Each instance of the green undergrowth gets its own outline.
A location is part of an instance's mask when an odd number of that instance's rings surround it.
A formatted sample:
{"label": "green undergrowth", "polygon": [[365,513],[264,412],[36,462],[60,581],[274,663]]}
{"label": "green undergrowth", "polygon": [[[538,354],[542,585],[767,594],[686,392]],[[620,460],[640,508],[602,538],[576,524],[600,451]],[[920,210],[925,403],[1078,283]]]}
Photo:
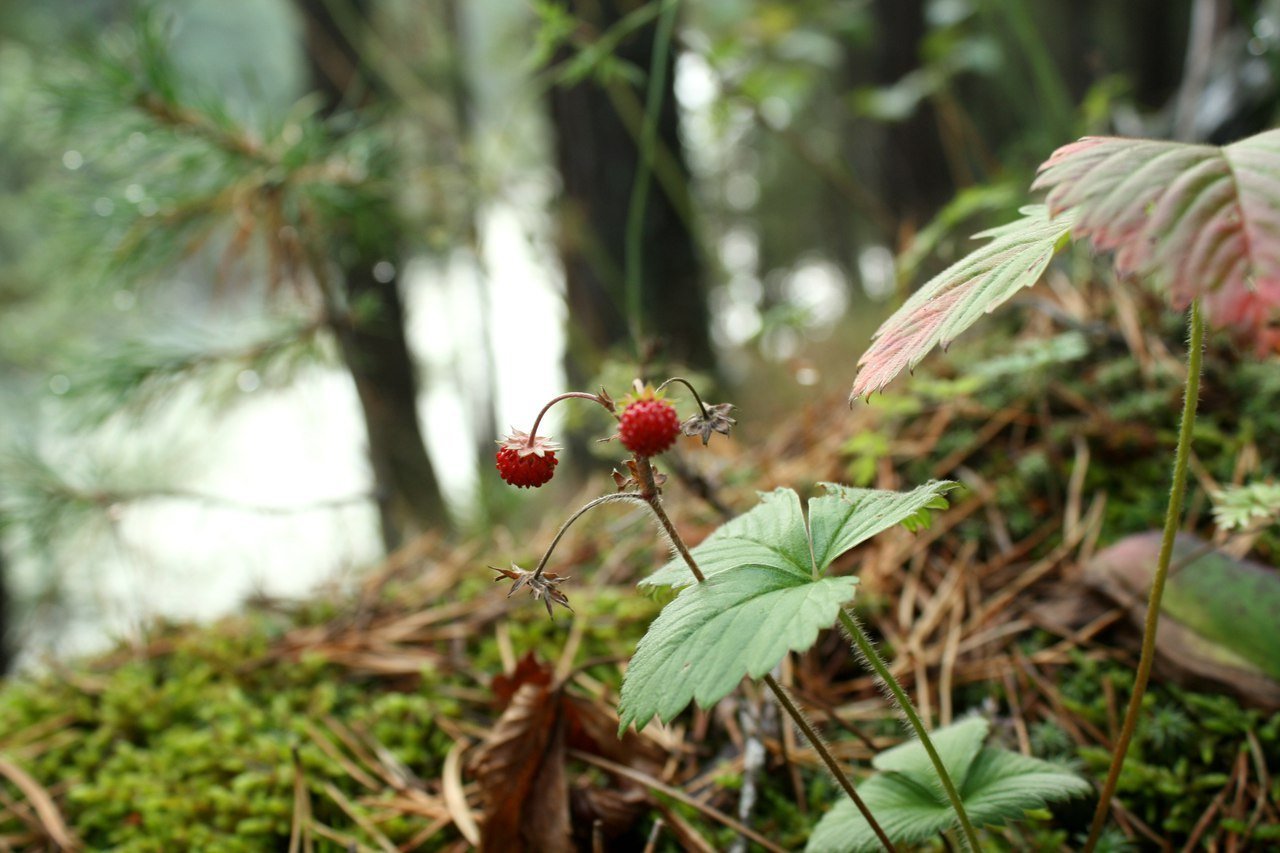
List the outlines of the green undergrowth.
{"label": "green undergrowth", "polygon": [[[209,627],[160,626],[143,653],[126,651],[6,682],[0,689],[0,755],[23,768],[54,796],[72,830],[92,849],[220,851],[286,849],[294,810],[295,767],[300,767],[314,820],[364,848],[378,843],[359,823],[371,820],[394,844],[409,840],[428,823],[383,807],[390,786],[368,787],[350,772],[351,752],[335,732],[343,729],[370,737],[420,780],[438,780],[457,732],[489,730],[498,712],[486,699],[489,680],[504,668],[494,620],[431,646],[439,662],[409,676],[375,677],[333,663],[320,650],[281,655],[285,635],[299,626],[328,626],[335,636],[352,629],[352,601],[321,597],[288,611],[253,612]],[[963,464],[995,487],[995,503],[1014,542],[1062,515],[1080,437],[1088,444],[1089,467],[1081,489],[1085,503],[1106,492],[1101,544],[1161,525],[1181,382],[1175,374],[1143,374],[1123,345],[1069,332],[1044,340],[975,342],[925,366],[913,379],[872,400],[875,417],[855,417],[842,461],[846,482],[868,486],[899,435],[947,404],[965,403],[931,452],[919,458],[893,458],[904,484],[926,482],[940,458],[972,444],[994,413],[1016,408],[1027,415],[970,454]],[[1230,698],[1155,685],[1119,789],[1124,807],[1162,834],[1184,839],[1227,784],[1232,769],[1262,753],[1271,774],[1271,802],[1280,801],[1280,719],[1243,708]],[[1240,456],[1251,443],[1261,451],[1251,481],[1280,475],[1280,460],[1267,452],[1280,445],[1280,373],[1274,361],[1258,363],[1216,346],[1209,352],[1196,445],[1197,461],[1218,482],[1230,483]],[[593,587],[596,556],[571,567],[573,616],[548,620],[541,605],[523,598],[503,619],[515,655],[531,650],[553,662],[565,646],[570,618],[585,623],[577,661],[594,661],[587,674],[616,692],[620,679],[617,662],[629,656],[662,603],[627,587]],[[1128,693],[1129,670],[1080,658],[1052,673],[1068,712],[1105,732],[1110,724],[1106,683],[1121,700]],[[799,810],[787,770],[775,764],[759,775],[751,825],[789,850],[802,847],[818,815]],[[369,624],[431,607],[500,596],[486,571],[471,571],[453,588],[448,602],[419,600],[412,578],[385,584]],[[1091,806],[1065,805],[994,844],[1010,849],[1049,849],[1078,842]],[[1093,778],[1106,768],[1102,749],[1082,749],[1053,723],[1032,722],[1031,745],[1039,757],[1068,761]],[[686,805],[669,803],[719,850],[733,843],[735,834]],[[826,774],[805,768],[801,776],[811,804],[833,803],[839,795]],[[716,778],[719,808],[734,813],[742,776],[727,769]],[[957,714],[1003,692],[1001,685],[971,685],[956,693]],[[703,771],[737,755],[714,726],[714,741],[702,745]],[[619,533],[616,514],[603,514],[597,541],[642,539],[641,522]],[[1258,537],[1253,556],[1273,564],[1280,558],[1280,538],[1275,527]],[[989,518],[976,512],[953,535],[989,544]],[[662,561],[661,548],[635,548],[626,558],[639,572]],[[1208,531],[1207,497],[1193,480],[1190,504],[1201,532]],[[750,458],[724,477],[732,494],[746,493]],[[23,838],[30,828],[14,817],[0,817],[0,838]],[[1251,828],[1250,844],[1276,844],[1277,831],[1264,823]],[[893,602],[867,599],[859,602],[873,630],[877,605],[892,612]],[[437,849],[460,838],[448,827],[420,849]],[[869,736],[899,735],[898,723],[887,715]],[[0,780],[0,803],[24,799],[14,784]],[[1209,831],[1237,828],[1225,814],[1214,817]],[[1031,559],[1060,543],[1056,532],[1034,549]],[[485,555],[486,559],[518,558],[527,567],[537,554]],[[1007,708],[999,702],[995,730],[1011,746],[1000,716]],[[321,839],[317,849],[344,849],[344,843]],[[1171,324],[1167,344],[1176,353],[1179,333]],[[1052,641],[1028,638],[1028,654]],[[828,725],[833,741],[851,736]]]}
{"label": "green undergrowth", "polygon": [[[940,475],[964,480],[962,471],[938,472],[936,462],[960,450],[973,449],[962,464],[994,489],[994,504],[1014,543],[1063,518],[1073,469],[1085,448],[1089,464],[1081,485],[1082,513],[1101,495],[1106,495],[1097,547],[1162,526],[1184,380],[1158,367],[1145,373],[1122,342],[1071,330],[1050,338],[1011,339],[999,335],[967,341],[944,359],[930,359],[918,374],[871,400],[876,430],[853,433],[844,446],[847,479],[870,485],[884,461],[891,461],[905,484]],[[1202,828],[1202,841],[1226,832],[1238,832],[1248,848],[1276,846],[1280,831],[1265,815],[1255,823],[1225,814],[1237,790],[1227,784],[1243,765],[1250,779],[1269,779],[1269,803],[1280,802],[1280,785],[1275,770],[1280,752],[1280,716],[1245,707],[1231,696],[1183,690],[1158,678],[1144,699],[1144,712],[1117,791],[1124,808],[1177,846],[1185,844],[1204,815],[1218,806]],[[1214,531],[1203,474],[1224,486],[1243,473],[1246,482],[1274,482],[1280,473],[1280,363],[1235,349],[1219,335],[1208,343],[1194,446],[1198,468],[1189,482],[1187,528],[1207,537]],[[1113,732],[1132,683],[1132,668],[1079,657],[1051,673],[1068,711],[1103,732]],[[1090,779],[1105,775],[1111,755],[1102,747],[1078,748],[1068,733],[1052,723],[1037,723],[1031,729],[1032,750],[1038,757],[1069,762]],[[1022,842],[1039,850],[1080,844],[1093,808],[1090,803],[1056,811],[1052,830],[1044,823]],[[930,453],[914,457],[893,457],[893,438],[949,405],[957,412]],[[989,515],[979,512],[956,527],[955,539],[980,543],[985,554],[994,553]],[[1258,531],[1249,558],[1274,566],[1280,563],[1280,524]],[[1127,841],[1114,826],[1098,849],[1156,849],[1148,840]],[[1185,341],[1176,316],[1160,330],[1175,363]],[[959,708],[981,704],[984,694],[1003,695],[1003,686],[991,683],[956,701]],[[1017,411],[1015,421],[984,441],[978,437],[995,416]],[[1027,555],[1032,561],[1062,544],[1058,529]],[[1061,640],[1044,634],[1025,642],[1028,656]]]}
{"label": "green undergrowth", "polygon": [[[1244,707],[1227,695],[1197,692],[1166,683],[1154,683],[1143,700],[1143,711],[1119,782],[1118,795],[1128,811],[1164,837],[1184,844],[1221,793],[1227,800],[1235,794],[1234,772],[1243,760],[1250,778],[1257,780],[1259,766],[1274,768],[1280,752],[1280,715]],[[1058,669],[1052,674],[1063,704],[1072,715],[1106,733],[1115,725],[1115,708],[1107,703],[1108,684],[1120,696],[1128,695],[1133,679],[1132,670],[1112,662],[1100,662],[1077,655],[1072,665]],[[1105,774],[1111,757],[1106,748],[1076,746],[1062,727],[1044,721],[1030,729],[1033,750],[1049,758],[1071,762],[1093,779]],[[1280,826],[1265,818],[1250,827],[1249,821],[1217,813],[1205,827],[1208,838],[1223,830],[1242,834],[1247,849],[1263,849],[1280,843]],[[1267,770],[1269,802],[1280,802],[1280,778]],[[1254,798],[1248,799],[1249,812],[1253,812]]]}
{"label": "green undergrowth", "polygon": [[[944,359],[930,359],[916,376],[871,399],[877,429],[853,431],[844,446],[846,479],[861,486],[874,481],[877,461],[891,455],[890,437],[947,405],[965,404],[926,456],[893,459],[905,484],[939,476],[933,466],[951,454],[971,447],[991,420],[1003,412],[1018,411],[1018,418],[968,456],[963,463],[995,488],[995,502],[1014,542],[1031,535],[1050,518],[1061,518],[1081,439],[1088,452],[1088,467],[1081,488],[1085,511],[1093,497],[1106,494],[1100,542],[1104,545],[1130,534],[1160,528],[1165,510],[1183,386],[1182,376],[1162,369],[1159,361],[1146,373],[1123,343],[1071,330],[1048,338],[1010,339],[1002,334],[968,341]],[[1254,462],[1244,473],[1247,482],[1280,480],[1280,367],[1275,358],[1264,360],[1236,349],[1218,335],[1208,342],[1194,445],[1198,469],[1222,486],[1233,482],[1241,456]],[[1204,532],[1212,532],[1209,499],[1198,476],[1190,478],[1187,506],[1194,524]],[[1272,565],[1280,564],[1280,524],[1261,531],[1252,549],[1257,559]],[[980,513],[961,524],[962,538],[982,542],[990,540],[989,518]],[[1165,339],[1171,352],[1185,347],[1180,326],[1170,321]],[[1044,553],[1060,542],[1052,536],[1037,553]],[[942,475],[962,479],[958,471]]]}
{"label": "green undergrowth", "polygon": [[[376,842],[336,800],[334,789],[363,820],[372,821],[391,842],[405,842],[427,825],[427,818],[393,815],[379,803],[394,793],[388,785],[366,786],[334,754],[353,760],[338,731],[357,732],[382,746],[418,779],[438,780],[457,725],[468,720],[488,728],[497,711],[473,699],[503,667],[492,623],[470,635],[464,649],[438,648],[445,655],[459,655],[465,666],[428,667],[411,678],[359,676],[312,651],[285,658],[276,652],[286,629],[330,616],[331,603],[312,602],[289,619],[278,614],[253,614],[207,627],[175,626],[157,629],[147,654],[116,664],[85,662],[64,670],[11,679],[0,691],[0,754],[17,763],[56,796],[69,825],[89,849],[245,851],[287,848],[294,808],[295,755],[305,781],[314,818],[356,844],[373,846]],[[579,660],[614,657],[637,641],[655,608],[648,600],[608,589],[579,595],[589,614]],[[564,622],[551,623],[540,608],[520,608],[506,621],[514,650],[536,649],[553,659],[564,643]],[[591,675],[617,689],[617,666],[593,666]],[[13,819],[0,819],[0,835],[20,837],[26,826]],[[433,849],[459,839],[450,828],[422,849]],[[0,781],[0,791],[9,802],[21,798],[15,786]],[[466,595],[493,591],[483,583],[465,583]],[[344,845],[321,839],[318,849],[345,849]]]}

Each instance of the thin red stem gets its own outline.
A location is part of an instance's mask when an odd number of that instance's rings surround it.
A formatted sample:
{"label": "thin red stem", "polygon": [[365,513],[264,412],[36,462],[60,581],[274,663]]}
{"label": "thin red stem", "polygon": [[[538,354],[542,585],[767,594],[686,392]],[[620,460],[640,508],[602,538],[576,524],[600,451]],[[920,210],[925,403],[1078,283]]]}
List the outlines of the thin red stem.
{"label": "thin red stem", "polygon": [[537,434],[537,430],[543,417],[552,406],[561,401],[574,398],[594,401],[612,413],[614,408],[600,395],[574,391],[561,394],[551,399],[538,414],[530,431],[528,441],[531,445]]}
{"label": "thin red stem", "polygon": [[703,417],[709,417],[709,413],[705,405],[693,385],[686,379],[682,377],[671,377],[659,385],[656,390],[661,391],[668,385],[674,382],[678,382],[686,386],[690,391],[699,407]]}

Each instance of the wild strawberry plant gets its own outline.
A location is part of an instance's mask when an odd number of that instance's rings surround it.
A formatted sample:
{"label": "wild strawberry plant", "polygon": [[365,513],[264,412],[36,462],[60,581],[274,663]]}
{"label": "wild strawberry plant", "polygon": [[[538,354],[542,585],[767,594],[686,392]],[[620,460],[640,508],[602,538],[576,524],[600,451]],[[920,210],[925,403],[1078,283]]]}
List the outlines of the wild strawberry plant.
{"label": "wild strawberry plant", "polygon": [[[952,482],[932,481],[907,492],[853,488],[828,482],[823,495],[809,499],[807,518],[796,492],[783,488],[763,495],[757,507],[721,526],[697,547],[689,550],[662,506],[661,483],[650,458],[671,448],[680,432],[707,441],[713,433],[728,434],[734,423],[731,404],[706,406],[684,379],[673,379],[656,389],[639,384],[619,409],[609,395],[574,392],[557,397],[541,411],[529,433],[516,433],[500,442],[497,464],[507,482],[503,454],[533,456],[541,416],[557,401],[573,398],[592,400],[619,419],[619,439],[632,454],[627,474],[613,473],[618,492],[595,499],[567,519],[534,570],[494,569],[514,583],[509,595],[524,587],[552,613],[554,603],[569,607],[562,585],[567,579],[546,570],[549,558],[567,529],[586,512],[606,502],[640,502],[650,507],[677,555],[641,583],[680,589],[643,636],[624,678],[619,705],[620,735],[633,725],[640,730],[655,717],[670,722],[693,702],[706,709],[733,691],[745,676],[763,681],[812,745],[850,799],[820,824],[812,849],[895,849],[895,843],[959,827],[971,849],[979,849],[976,829],[965,808],[972,798],[984,823],[1000,824],[1024,808],[1078,793],[1088,783],[1043,762],[1033,762],[1039,783],[1022,791],[1033,761],[994,749],[980,749],[987,730],[971,722],[952,728],[937,749],[912,703],[861,626],[846,608],[857,593],[857,577],[829,575],[829,568],[838,557],[885,530],[901,525],[913,530],[928,525],[932,511],[946,508]],[[839,624],[850,635],[857,650],[888,688],[920,740],[886,754],[881,774],[863,785],[878,804],[873,810],[772,673],[787,654],[812,648],[821,630]],[[682,423],[661,390],[676,381],[692,390],[699,411]],[[880,795],[892,784],[913,789],[916,799]]]}
{"label": "wild strawberry plant", "polygon": [[926,525],[931,510],[947,507],[945,495],[955,484],[935,481],[907,493],[849,488],[826,483],[827,494],[809,499],[807,524],[798,495],[788,488],[765,494],[754,509],[722,525],[691,553],[706,580],[696,583],[688,564],[679,556],[640,583],[644,586],[683,587],[677,597],[664,608],[640,642],[624,679],[619,706],[621,729],[634,724],[640,729],[655,716],[668,723],[693,700],[705,709],[731,692],[745,675],[757,679],[772,671],[789,651],[802,652],[813,646],[820,630],[831,627],[856,594],[858,578],[826,574],[836,558],[880,532],[902,523],[910,528]]}
{"label": "wild strawberry plant", "polygon": [[1141,656],[1134,686],[1084,850],[1089,853],[1098,843],[1133,732],[1153,663],[1160,605],[1181,514],[1199,386],[1204,320],[1248,338],[1261,353],[1280,349],[1280,130],[1272,130],[1224,147],[1117,138],[1086,138],[1060,148],[1041,167],[1032,188],[1047,190],[1046,205],[1023,208],[1020,221],[978,235],[991,241],[943,271],[926,284],[881,326],[860,362],[850,400],[884,388],[901,370],[913,367],[936,345],[946,345],[983,315],[1039,280],[1053,256],[1074,238],[1086,240],[1099,250],[1113,251],[1117,272],[1145,279],[1166,293],[1174,309],[1189,309],[1189,346],[1184,401],[1162,543],[1148,603]]}

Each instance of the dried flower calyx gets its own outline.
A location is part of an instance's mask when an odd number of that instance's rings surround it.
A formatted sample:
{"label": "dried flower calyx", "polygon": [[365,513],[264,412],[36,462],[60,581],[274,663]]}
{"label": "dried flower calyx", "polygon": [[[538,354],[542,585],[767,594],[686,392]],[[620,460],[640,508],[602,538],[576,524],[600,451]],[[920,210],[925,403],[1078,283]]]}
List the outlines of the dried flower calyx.
{"label": "dried flower calyx", "polygon": [[512,588],[507,594],[508,598],[522,587],[526,587],[535,600],[543,600],[549,616],[554,619],[552,604],[559,604],[572,612],[567,596],[557,588],[560,584],[570,579],[551,572],[542,572],[540,575],[523,569],[513,563],[510,569],[489,566],[500,575],[495,578],[495,582],[509,579],[514,581]]}
{"label": "dried flower calyx", "polygon": [[681,430],[685,436],[700,436],[703,444],[707,445],[713,432],[728,436],[732,428],[736,423],[736,419],[730,417],[730,412],[736,407],[730,403],[705,406],[705,413],[700,413],[692,416],[682,423]]}
{"label": "dried flower calyx", "polygon": [[[628,459],[625,463],[629,473],[624,474],[616,469],[612,470],[612,477],[618,492],[623,492],[643,489],[643,481],[638,465],[634,459]],[[661,488],[669,479],[666,475],[657,470],[656,466],[651,466],[651,472],[654,478],[654,484],[660,494]]]}

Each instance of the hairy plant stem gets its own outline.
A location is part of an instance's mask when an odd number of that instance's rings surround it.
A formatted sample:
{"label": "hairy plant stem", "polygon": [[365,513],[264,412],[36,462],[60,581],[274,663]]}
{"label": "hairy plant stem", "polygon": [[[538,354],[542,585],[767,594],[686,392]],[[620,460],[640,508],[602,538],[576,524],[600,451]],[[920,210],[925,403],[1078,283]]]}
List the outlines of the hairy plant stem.
{"label": "hairy plant stem", "polygon": [[1183,407],[1173,469],[1172,481],[1160,549],[1147,607],[1140,659],[1133,688],[1120,733],[1114,747],[1110,767],[1100,795],[1083,853],[1092,853],[1099,841],[1133,734],[1153,665],[1160,606],[1180,520],[1185,492],[1191,442],[1197,409],[1202,358],[1203,330],[1200,301],[1196,299],[1191,306],[1189,320],[1189,343]]}
{"label": "hairy plant stem", "polygon": [[544,553],[533,573],[535,579],[541,576],[551,555],[570,527],[581,517],[594,508],[605,503],[621,501],[645,503],[644,499],[638,495],[618,493],[596,498],[584,505],[563,523]]}
{"label": "hairy plant stem", "polygon": [[706,579],[663,508],[651,464],[647,456],[635,455],[636,467],[641,476],[641,491],[639,497],[649,505],[669,539],[686,563],[698,582],[702,582]]}
{"label": "hairy plant stem", "polygon": [[899,682],[893,675],[863,629],[847,611],[841,608],[839,619],[859,650],[880,679],[888,688],[919,738],[929,757],[958,818],[970,849],[976,853],[981,850],[975,830],[969,818],[958,793],[916,709]]}
{"label": "hairy plant stem", "polygon": [[794,705],[790,697],[771,674],[766,673],[763,679],[775,696],[778,702],[815,749],[829,770],[871,827],[886,850],[895,851],[895,847],[857,792],[849,779],[798,707]]}
{"label": "hairy plant stem", "polygon": [[[764,680],[774,694],[779,704],[805,736],[826,766],[866,820],[886,849],[893,853],[896,849],[824,742],[771,674],[765,674]],[[641,476],[641,492],[639,497],[649,505],[675,548],[699,583],[705,582],[706,578],[688,548],[663,509],[651,466],[648,457],[636,455],[635,460],[637,469]]]}

